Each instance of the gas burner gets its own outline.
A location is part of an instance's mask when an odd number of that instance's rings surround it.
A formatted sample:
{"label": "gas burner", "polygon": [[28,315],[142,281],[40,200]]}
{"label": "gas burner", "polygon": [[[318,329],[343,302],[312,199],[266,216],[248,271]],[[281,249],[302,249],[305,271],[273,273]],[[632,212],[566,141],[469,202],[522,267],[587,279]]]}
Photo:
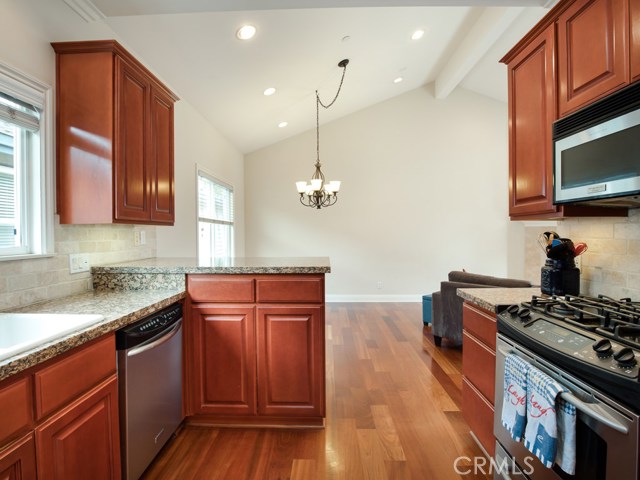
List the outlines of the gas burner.
{"label": "gas burner", "polygon": [[582,297],[568,296],[561,296],[542,297],[533,295],[531,302],[524,302],[522,306],[530,309],[535,312],[540,313],[585,329],[593,330],[606,322],[606,316],[599,307],[590,302],[585,302]]}
{"label": "gas burner", "polygon": [[537,296],[533,295],[530,302],[523,302],[522,306],[540,314],[589,331],[595,331],[604,336],[640,349],[640,302],[634,302],[629,297],[617,300],[604,295],[598,295],[597,297],[568,295],[564,296]]}

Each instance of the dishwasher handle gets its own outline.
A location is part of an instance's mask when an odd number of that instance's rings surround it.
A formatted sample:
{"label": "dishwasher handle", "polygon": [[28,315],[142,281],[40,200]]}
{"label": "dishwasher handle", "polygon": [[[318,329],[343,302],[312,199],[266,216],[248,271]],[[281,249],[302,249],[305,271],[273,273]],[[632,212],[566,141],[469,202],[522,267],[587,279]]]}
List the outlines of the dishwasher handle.
{"label": "dishwasher handle", "polygon": [[155,337],[148,343],[144,343],[126,352],[127,357],[132,357],[143,353],[147,351],[157,347],[171,340],[178,332],[182,326],[182,320],[179,320],[170,330],[166,331]]}

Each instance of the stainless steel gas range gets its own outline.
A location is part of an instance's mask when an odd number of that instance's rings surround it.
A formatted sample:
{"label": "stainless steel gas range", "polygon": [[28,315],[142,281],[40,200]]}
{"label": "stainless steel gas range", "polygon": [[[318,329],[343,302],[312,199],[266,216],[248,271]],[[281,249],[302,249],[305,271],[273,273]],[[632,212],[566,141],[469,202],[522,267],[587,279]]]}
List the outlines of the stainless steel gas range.
{"label": "stainless steel gas range", "polygon": [[[498,314],[497,324],[498,328],[494,432],[497,440],[496,451],[496,478],[607,480],[638,480],[640,476],[640,444],[639,437],[640,389],[638,360],[640,356],[640,302],[633,302],[629,299],[617,300],[602,296],[596,298],[583,296],[549,297],[533,296],[531,301],[509,307]],[[557,466],[548,469],[519,442],[514,441],[501,422],[504,391],[505,358],[510,354],[514,354],[550,376],[568,390],[561,394],[562,398],[576,407],[576,475],[568,475]]]}

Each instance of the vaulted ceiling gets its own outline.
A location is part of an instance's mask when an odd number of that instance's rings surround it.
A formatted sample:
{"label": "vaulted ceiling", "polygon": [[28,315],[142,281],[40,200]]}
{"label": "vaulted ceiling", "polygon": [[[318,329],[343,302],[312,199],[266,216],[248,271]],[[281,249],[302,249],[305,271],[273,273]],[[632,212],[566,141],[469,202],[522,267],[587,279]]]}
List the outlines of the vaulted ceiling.
{"label": "vaulted ceiling", "polygon": [[[85,0],[63,0],[88,21],[104,21],[125,45],[137,55],[182,98],[188,101],[240,151],[247,153],[313,128],[315,124],[315,89],[326,102],[334,96],[342,71],[336,64],[345,57],[350,60],[342,93],[333,108],[320,112],[322,124],[432,82],[435,96],[443,98],[460,86],[506,102],[506,67],[497,62],[547,11],[546,0],[472,0],[462,1],[406,0],[402,2],[377,0]],[[235,31],[244,24],[252,24],[258,29],[255,37],[247,41],[237,40]],[[417,28],[426,32],[420,40],[411,40],[411,35]],[[267,87],[274,87],[277,92],[269,97],[262,94]],[[282,121],[289,124],[283,128],[277,127]],[[402,76],[401,83],[392,81]]]}

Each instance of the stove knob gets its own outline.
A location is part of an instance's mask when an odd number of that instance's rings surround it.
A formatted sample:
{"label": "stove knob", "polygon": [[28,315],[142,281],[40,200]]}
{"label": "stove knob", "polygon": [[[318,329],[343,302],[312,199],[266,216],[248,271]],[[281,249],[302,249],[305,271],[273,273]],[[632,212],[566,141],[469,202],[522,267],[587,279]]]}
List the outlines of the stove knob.
{"label": "stove knob", "polygon": [[519,310],[518,310],[517,314],[521,321],[526,321],[530,318],[531,314],[529,309],[527,308],[523,308]]}
{"label": "stove knob", "polygon": [[595,342],[592,346],[593,349],[596,353],[599,358],[604,358],[612,356],[613,351],[611,343],[608,339],[602,339]]}
{"label": "stove knob", "polygon": [[514,317],[517,315],[519,308],[520,307],[516,304],[512,305],[507,308],[507,312],[513,317]]}
{"label": "stove knob", "polygon": [[618,362],[619,366],[624,367],[631,367],[635,366],[637,362],[633,350],[629,347],[625,347],[621,349],[621,350],[614,354],[614,359]]}

